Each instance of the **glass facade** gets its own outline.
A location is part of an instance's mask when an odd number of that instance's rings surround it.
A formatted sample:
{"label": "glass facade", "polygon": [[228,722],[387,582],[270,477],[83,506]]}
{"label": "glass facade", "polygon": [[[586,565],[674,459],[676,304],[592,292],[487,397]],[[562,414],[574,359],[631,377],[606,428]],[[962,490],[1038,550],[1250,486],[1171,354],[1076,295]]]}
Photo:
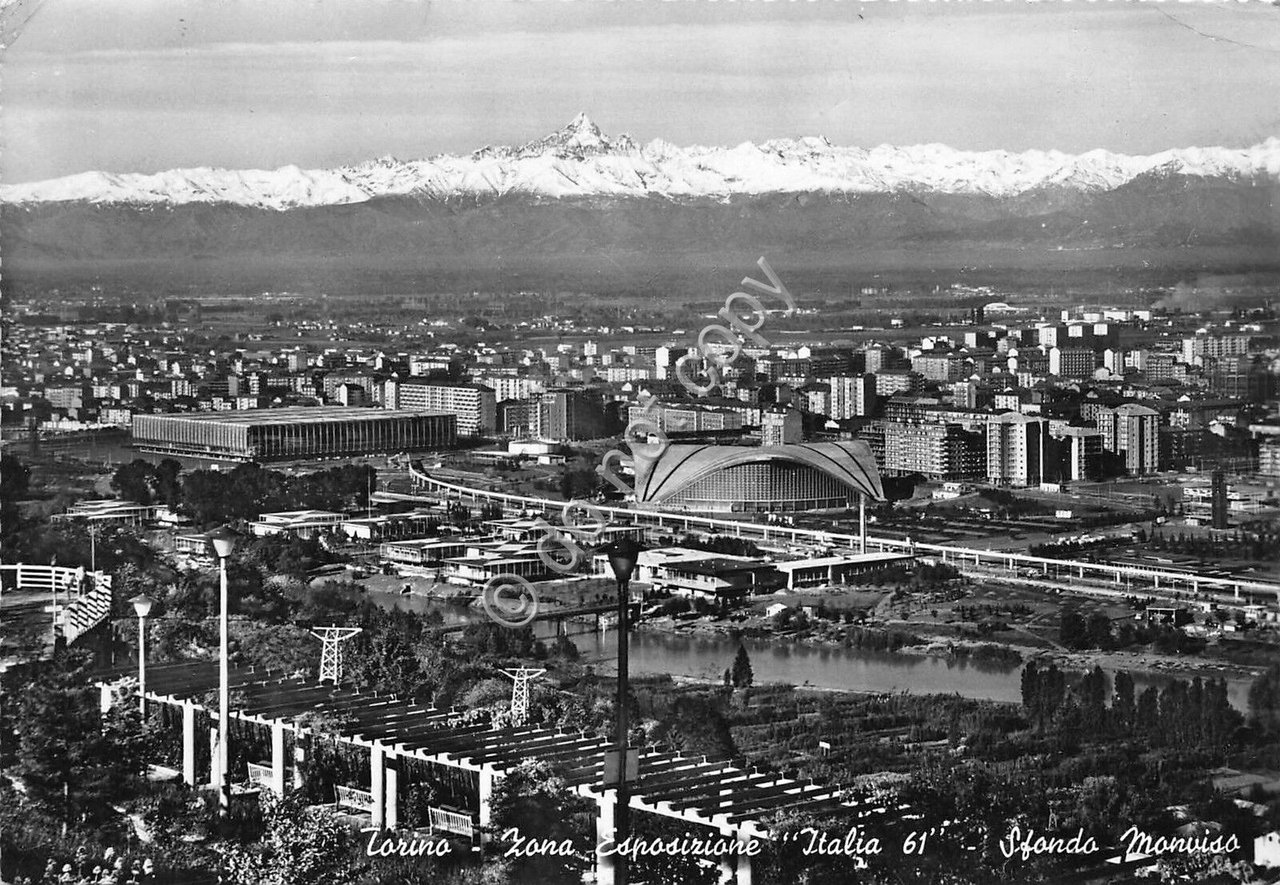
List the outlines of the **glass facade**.
{"label": "glass facade", "polygon": [[823,509],[841,509],[853,505],[857,494],[840,480],[813,467],[779,461],[737,465],[718,471],[691,484],[663,501],[663,507],[705,511],[760,512]]}
{"label": "glass facade", "polygon": [[431,450],[453,446],[456,441],[456,417],[451,415],[360,409],[303,408],[178,415],[135,415],[133,421],[134,446],[148,452],[233,461],[280,461]]}

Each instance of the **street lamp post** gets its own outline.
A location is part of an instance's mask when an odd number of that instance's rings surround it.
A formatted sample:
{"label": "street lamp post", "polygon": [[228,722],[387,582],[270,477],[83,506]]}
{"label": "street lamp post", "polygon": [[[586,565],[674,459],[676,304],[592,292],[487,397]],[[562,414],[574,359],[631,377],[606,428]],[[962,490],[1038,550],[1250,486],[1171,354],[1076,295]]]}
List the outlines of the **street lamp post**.
{"label": "street lamp post", "polygon": [[229,763],[228,741],[229,737],[229,597],[227,569],[227,560],[234,550],[237,535],[225,526],[209,535],[210,543],[219,561],[220,583],[220,643],[219,666],[219,728],[217,762],[217,778],[220,815],[226,816],[230,803],[228,771]]}
{"label": "street lamp post", "polygon": [[139,695],[139,711],[145,717],[146,709],[146,620],[155,601],[144,593],[134,597],[131,601],[139,621],[138,663]]}
{"label": "street lamp post", "polygon": [[[629,689],[629,581],[636,565],[641,548],[638,542],[629,537],[624,537],[605,549],[617,583],[618,605],[616,744],[617,762],[617,774],[614,843],[620,846],[629,835],[629,790],[627,758],[629,746],[628,701]],[[615,885],[628,885],[628,861],[626,855],[620,852],[616,855]]]}

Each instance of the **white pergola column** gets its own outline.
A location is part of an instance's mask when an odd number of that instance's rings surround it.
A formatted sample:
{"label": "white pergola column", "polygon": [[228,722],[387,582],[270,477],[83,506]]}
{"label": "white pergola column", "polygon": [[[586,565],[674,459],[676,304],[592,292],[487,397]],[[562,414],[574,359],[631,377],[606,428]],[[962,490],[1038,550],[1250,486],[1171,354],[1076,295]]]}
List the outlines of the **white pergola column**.
{"label": "white pergola column", "polygon": [[113,687],[107,684],[100,684],[100,715],[105,716],[110,711],[113,705],[114,694]]}
{"label": "white pergola column", "polygon": [[304,770],[304,766],[306,758],[306,753],[305,749],[300,742],[301,733],[295,732],[294,768],[293,771],[293,786],[294,790],[303,788]]}
{"label": "white pergola column", "polygon": [[[733,885],[736,876],[734,854],[726,852],[717,857],[719,872],[718,881],[719,885]],[[734,829],[727,827],[720,827],[719,834],[722,838],[731,842],[737,841]]]}
{"label": "white pergola column", "polygon": [[478,814],[481,831],[479,844],[484,845],[488,843],[490,839],[489,827],[492,823],[492,798],[495,778],[493,769],[486,764],[479,773],[479,809]]}
{"label": "white pergola column", "polygon": [[189,786],[193,787],[197,786],[196,763],[196,725],[195,706],[190,700],[182,702],[182,748],[183,782]]}
{"label": "white pergola column", "polygon": [[398,828],[398,800],[399,758],[386,753],[384,770],[385,808],[385,827],[389,830],[394,830]]}
{"label": "white pergola column", "polygon": [[273,721],[271,727],[272,788],[278,796],[283,797],[285,793],[286,780],[285,736],[283,721]]}
{"label": "white pergola column", "polygon": [[[596,823],[597,845],[601,845],[607,840],[613,840],[615,833],[615,820],[616,802],[612,793],[607,793],[597,799],[598,813]],[[616,854],[603,855],[597,852],[595,885],[615,885],[616,877]]]}
{"label": "white pergola column", "polygon": [[374,741],[370,751],[370,763],[372,806],[371,810],[372,824],[375,830],[382,830],[385,826],[385,804],[384,755],[381,741]]}
{"label": "white pergola column", "polygon": [[219,737],[217,725],[211,726],[209,739],[211,756],[210,763],[210,775],[209,786],[217,788],[221,782],[219,767]]}
{"label": "white pergola column", "polygon": [[744,852],[752,837],[738,829],[736,837],[740,845],[740,852],[737,856],[736,876],[736,885],[752,885],[753,880],[752,857]]}

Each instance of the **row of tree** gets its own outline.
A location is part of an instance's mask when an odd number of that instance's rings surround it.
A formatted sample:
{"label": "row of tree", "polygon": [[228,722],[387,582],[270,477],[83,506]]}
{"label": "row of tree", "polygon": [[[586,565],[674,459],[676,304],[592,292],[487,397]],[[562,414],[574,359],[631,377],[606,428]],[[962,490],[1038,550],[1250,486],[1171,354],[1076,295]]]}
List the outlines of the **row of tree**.
{"label": "row of tree", "polygon": [[1075,605],[1064,605],[1060,612],[1059,638],[1063,645],[1072,650],[1099,649],[1104,651],[1125,648],[1135,645],[1152,645],[1157,652],[1164,654],[1196,654],[1202,651],[1206,644],[1203,639],[1189,635],[1177,625],[1165,623],[1139,623],[1127,618],[1115,622],[1103,611],[1093,611],[1086,618]]}
{"label": "row of tree", "polygon": [[1187,534],[1180,531],[1175,537],[1171,532],[1167,535],[1158,529],[1154,531],[1146,545],[1151,550],[1170,551],[1203,559],[1221,560],[1232,559],[1275,562],[1280,556],[1280,531],[1265,526],[1256,531],[1235,530],[1232,534],[1218,533],[1211,535]]}
{"label": "row of tree", "polygon": [[1021,677],[1022,703],[1031,722],[1038,731],[1091,736],[1142,737],[1153,745],[1192,750],[1220,747],[1232,740],[1236,730],[1245,723],[1242,715],[1231,706],[1225,680],[1171,680],[1162,688],[1149,686],[1137,695],[1132,675],[1122,670],[1116,674],[1113,691],[1104,672],[1096,666],[1070,687],[1065,673],[1052,663],[1045,667],[1032,660],[1024,667]]}
{"label": "row of tree", "polygon": [[304,474],[289,474],[264,468],[256,464],[241,464],[229,471],[199,470],[183,473],[178,462],[167,458],[156,464],[138,459],[117,468],[110,483],[122,498],[141,504],[162,503],[178,509],[201,525],[256,518],[261,512],[306,509],[345,510],[367,506],[369,493],[375,487],[376,470],[371,466],[346,465]]}

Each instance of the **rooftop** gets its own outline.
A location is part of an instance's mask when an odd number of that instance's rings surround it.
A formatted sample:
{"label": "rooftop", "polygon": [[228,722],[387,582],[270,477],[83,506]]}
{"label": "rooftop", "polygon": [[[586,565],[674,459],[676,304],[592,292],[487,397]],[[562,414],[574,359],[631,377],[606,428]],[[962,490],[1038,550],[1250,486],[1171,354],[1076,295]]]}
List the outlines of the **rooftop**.
{"label": "rooftop", "polygon": [[451,413],[437,411],[401,410],[332,406],[292,407],[208,412],[149,415],[145,417],[248,426],[321,423],[335,421],[351,421],[364,422],[395,418],[443,416]]}
{"label": "rooftop", "polygon": [[874,554],[839,555],[791,561],[782,561],[774,563],[774,567],[783,572],[788,572],[800,569],[813,568],[826,568],[831,566],[867,563],[883,563],[912,560],[912,556],[905,554],[874,553]]}
{"label": "rooftop", "polygon": [[684,573],[702,575],[713,577],[773,568],[774,564],[761,560],[747,560],[718,556],[713,558],[680,560],[670,561],[663,564],[669,568]]}

